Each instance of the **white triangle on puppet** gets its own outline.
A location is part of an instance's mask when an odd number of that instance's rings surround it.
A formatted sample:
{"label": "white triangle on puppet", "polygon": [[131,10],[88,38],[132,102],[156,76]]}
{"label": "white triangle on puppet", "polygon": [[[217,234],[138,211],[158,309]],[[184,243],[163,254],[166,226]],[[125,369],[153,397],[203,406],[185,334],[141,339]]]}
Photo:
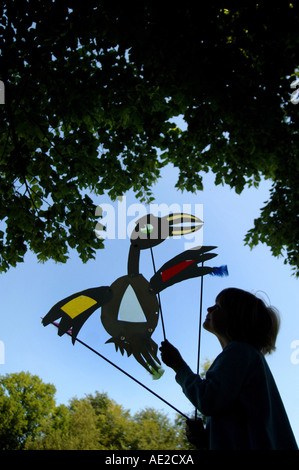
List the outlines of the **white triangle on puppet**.
{"label": "white triangle on puppet", "polygon": [[118,320],[122,321],[133,322],[147,322],[147,321],[141,306],[138,300],[134,290],[130,284],[126,290],[123,296],[119,309],[118,316]]}

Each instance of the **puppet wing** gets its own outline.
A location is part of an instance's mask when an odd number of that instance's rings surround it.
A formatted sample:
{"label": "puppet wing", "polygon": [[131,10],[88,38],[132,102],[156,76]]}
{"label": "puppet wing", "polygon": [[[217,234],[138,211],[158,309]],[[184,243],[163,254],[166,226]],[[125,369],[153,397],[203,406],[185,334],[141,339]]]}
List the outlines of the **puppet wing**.
{"label": "puppet wing", "polygon": [[72,330],[72,342],[74,343],[80,329],[94,311],[98,309],[112,298],[112,292],[109,286],[102,286],[104,287],[90,288],[71,295],[55,304],[43,319],[41,323],[45,326],[61,318],[58,328],[58,335],[61,336],[71,328]]}
{"label": "puppet wing", "polygon": [[222,269],[219,268],[219,274],[217,271],[218,268],[214,268],[206,266],[198,266],[198,264],[211,259],[218,255],[214,253],[207,253],[217,247],[213,246],[203,246],[196,249],[187,250],[176,256],[162,266],[150,280],[150,285],[156,293],[160,292],[164,289],[172,285],[187,279],[204,275],[209,274],[221,275]]}

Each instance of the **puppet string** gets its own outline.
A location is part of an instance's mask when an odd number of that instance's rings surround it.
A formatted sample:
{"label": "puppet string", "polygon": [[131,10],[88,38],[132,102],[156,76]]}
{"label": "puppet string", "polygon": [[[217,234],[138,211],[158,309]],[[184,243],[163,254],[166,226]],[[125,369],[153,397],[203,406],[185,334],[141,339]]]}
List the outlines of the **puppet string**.
{"label": "puppet string", "polygon": [[[160,312],[162,328],[163,332],[164,342],[166,339],[166,337],[165,328],[163,316],[161,303],[160,294],[160,293],[157,294],[158,298],[159,308]],[[152,260],[154,272],[156,275],[156,270],[153,253],[152,247],[150,247],[150,249]]]}
{"label": "puppet string", "polygon": [[[200,357],[201,337],[201,333],[202,315],[202,311],[203,291],[203,274],[201,277],[201,284],[200,301],[200,305],[199,324],[198,342],[197,361],[197,375],[199,375],[200,361]],[[195,408],[195,421],[197,418],[197,408]],[[204,264],[202,261],[202,266],[203,268]]]}
{"label": "puppet string", "polygon": [[[149,392],[155,396],[166,404],[182,416],[188,419],[188,417],[171,404],[148,387],[118,366],[107,358],[91,347],[76,337],[76,341],[100,357],[108,363],[117,369],[131,379],[144,388]],[[72,336],[73,335],[69,332],[66,333],[70,336]],[[53,322],[54,326],[57,326],[54,324]]]}

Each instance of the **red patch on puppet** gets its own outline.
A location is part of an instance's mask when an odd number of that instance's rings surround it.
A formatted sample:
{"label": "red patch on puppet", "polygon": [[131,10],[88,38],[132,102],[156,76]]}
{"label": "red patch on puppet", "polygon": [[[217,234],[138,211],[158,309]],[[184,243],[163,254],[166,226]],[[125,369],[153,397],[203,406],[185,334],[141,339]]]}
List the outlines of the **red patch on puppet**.
{"label": "red patch on puppet", "polygon": [[161,273],[162,277],[162,281],[165,282],[186,268],[190,265],[196,261],[194,260],[187,260],[189,261],[184,261],[174,266],[167,269]]}

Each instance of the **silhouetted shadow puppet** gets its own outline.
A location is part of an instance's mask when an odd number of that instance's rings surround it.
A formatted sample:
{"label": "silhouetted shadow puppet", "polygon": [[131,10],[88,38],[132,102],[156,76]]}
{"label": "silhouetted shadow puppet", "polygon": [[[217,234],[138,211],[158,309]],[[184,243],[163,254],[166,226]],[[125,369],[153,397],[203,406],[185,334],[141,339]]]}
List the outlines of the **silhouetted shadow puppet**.
{"label": "silhouetted shadow puppet", "polygon": [[[169,237],[193,232],[201,228],[203,222],[196,217],[188,214],[176,213],[160,218],[150,214],[139,219],[130,237],[130,248],[128,257],[127,274],[119,278],[109,286],[90,288],[74,294],[60,301],[52,307],[42,321],[45,326],[61,318],[58,329],[59,337],[72,328],[72,342],[74,343],[80,329],[87,320],[98,308],[102,307],[101,320],[104,328],[112,337],[105,343],[114,343],[116,349],[123,354],[125,350],[130,357],[131,353],[143,367],[152,374],[158,371],[161,363],[157,356],[158,347],[151,337],[157,325],[159,317],[159,304],[157,296],[162,290],[178,282],[194,277],[210,274],[221,275],[225,274],[226,267],[216,268],[199,266],[197,265],[218,255],[208,252],[217,247],[209,246],[188,250],[173,258],[162,266],[148,282],[139,271],[139,265],[140,251],[151,248],[161,243]],[[185,226],[186,221],[191,226]]]}

